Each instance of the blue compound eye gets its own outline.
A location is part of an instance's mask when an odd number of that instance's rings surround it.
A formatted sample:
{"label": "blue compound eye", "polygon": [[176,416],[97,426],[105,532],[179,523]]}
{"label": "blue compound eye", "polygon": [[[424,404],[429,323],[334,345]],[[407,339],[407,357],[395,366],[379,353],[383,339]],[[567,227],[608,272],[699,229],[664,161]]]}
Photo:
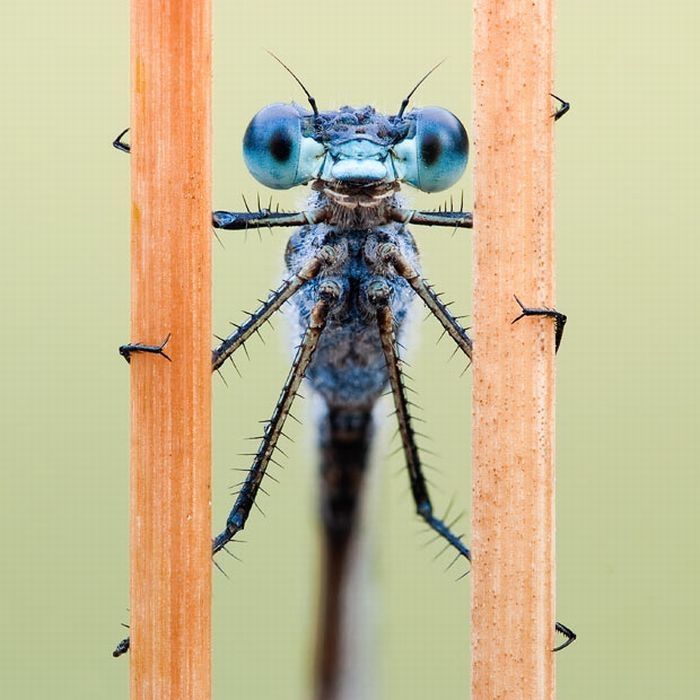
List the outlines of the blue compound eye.
{"label": "blue compound eye", "polygon": [[446,189],[455,183],[465,170],[468,157],[468,139],[466,131],[460,121],[449,111],[436,107],[430,107],[411,111],[407,118],[415,118],[415,131],[414,136],[395,145],[393,149],[397,171],[403,180],[425,192],[434,192]]}
{"label": "blue compound eye", "polygon": [[302,135],[302,119],[309,115],[297,105],[281,104],[274,104],[263,108],[251,121],[243,138],[243,156],[250,173],[263,185],[276,189],[287,189],[307,182],[318,174],[325,151],[324,146],[313,139]]}

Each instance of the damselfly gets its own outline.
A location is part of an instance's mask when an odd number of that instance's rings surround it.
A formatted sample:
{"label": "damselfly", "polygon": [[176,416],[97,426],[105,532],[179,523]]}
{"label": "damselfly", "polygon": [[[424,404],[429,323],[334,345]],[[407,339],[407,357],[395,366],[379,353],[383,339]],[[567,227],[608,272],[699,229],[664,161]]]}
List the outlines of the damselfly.
{"label": "damselfly", "polygon": [[[407,225],[472,228],[472,214],[461,210],[421,211],[408,208],[399,194],[402,182],[429,194],[450,188],[464,172],[468,156],[468,136],[457,116],[440,107],[405,109],[424,77],[403,101],[396,115],[382,115],[370,106],[319,112],[313,97],[292,73],[306,94],[311,110],[292,104],[271,104],[253,116],[243,138],[243,156],[250,172],[261,184],[277,190],[310,184],[311,193],[305,210],[291,213],[264,208],[243,212],[217,211],[212,215],[214,228],[241,230],[264,227],[297,227],[288,241],[285,257],[287,277],[262,304],[212,351],[212,370],[217,370],[288,301],[299,343],[286,380],[223,529],[212,541],[215,556],[244,528],[274,457],[293,402],[304,376],[323,403],[319,432],[323,557],[321,598],[323,605],[318,661],[319,697],[332,697],[339,663],[337,630],[341,627],[340,589],[357,520],[359,498],[368,460],[374,406],[388,387],[392,396],[416,513],[459,557],[470,562],[470,550],[434,510],[415,438],[400,351],[409,310],[417,295],[470,362],[473,340],[421,273],[418,250]],[[522,306],[522,315],[545,314],[555,317],[557,346],[565,318],[551,309],[530,309]],[[127,357],[136,350],[163,354],[163,346],[127,345],[120,350]],[[568,628],[557,622],[556,629],[566,637],[561,649],[576,638]],[[121,134],[114,146],[128,151]],[[563,101],[557,119],[569,108]],[[118,650],[121,654],[128,646],[125,640]]]}

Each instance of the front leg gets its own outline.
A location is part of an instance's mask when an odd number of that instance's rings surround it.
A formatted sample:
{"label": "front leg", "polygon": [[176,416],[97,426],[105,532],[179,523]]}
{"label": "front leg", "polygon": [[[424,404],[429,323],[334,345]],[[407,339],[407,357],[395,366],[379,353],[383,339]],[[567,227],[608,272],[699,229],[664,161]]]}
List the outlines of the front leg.
{"label": "front leg", "polygon": [[[443,226],[457,228],[473,228],[473,216],[472,212],[463,211],[463,199],[458,210],[432,211],[425,211],[405,209],[395,209],[390,212],[391,219],[402,223],[427,226]],[[558,101],[559,106],[552,115],[555,122],[564,116],[571,109],[571,104],[554,94],[550,93],[551,97]]]}
{"label": "front leg", "polygon": [[394,209],[390,214],[391,218],[396,221],[401,223],[428,226],[442,226],[456,228],[473,228],[473,216],[471,212],[457,211],[424,211],[404,209]]}
{"label": "front leg", "polygon": [[[250,228],[256,228],[300,226],[308,224],[318,223],[323,220],[326,213],[322,211],[300,212],[285,212],[273,211],[268,208],[259,208],[257,212],[245,211],[247,212],[217,211],[212,214],[212,224],[214,228],[229,230],[246,230]],[[114,148],[127,154],[131,154],[131,145],[123,140],[129,130],[128,126],[111,142]]]}
{"label": "front leg", "polygon": [[450,209],[448,210],[446,203],[444,210],[432,211],[424,211],[404,209],[394,209],[389,212],[389,216],[395,221],[406,224],[410,223],[412,224],[428,226],[447,226],[455,228],[473,228],[473,213],[463,211],[464,201],[462,193],[458,210],[454,210],[452,206],[452,198],[450,198]]}
{"label": "front leg", "polygon": [[322,210],[316,211],[286,212],[273,211],[268,208],[262,208],[257,211],[238,212],[228,211],[214,211],[212,217],[213,228],[225,230],[246,230],[250,228],[285,227],[300,226],[322,222],[325,214]]}

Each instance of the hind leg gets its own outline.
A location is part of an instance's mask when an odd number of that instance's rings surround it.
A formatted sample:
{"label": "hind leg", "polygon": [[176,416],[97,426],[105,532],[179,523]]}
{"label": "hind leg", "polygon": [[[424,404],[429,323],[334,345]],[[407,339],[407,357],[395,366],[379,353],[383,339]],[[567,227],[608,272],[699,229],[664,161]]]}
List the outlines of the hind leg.
{"label": "hind leg", "polygon": [[[370,297],[376,305],[381,345],[384,352],[397,416],[411,484],[411,488],[418,513],[432,529],[457,551],[457,557],[462,556],[471,561],[471,551],[465,546],[460,537],[452,532],[449,525],[434,515],[415,440],[403,384],[401,369],[395,345],[393,316],[389,307],[389,285],[378,279],[370,293]],[[557,621],[554,629],[565,637],[565,641],[552,651],[558,651],[571,644],[576,638],[575,632]]]}
{"label": "hind leg", "polygon": [[385,359],[403,446],[408,470],[412,494],[415,502],[418,515],[425,521],[427,525],[448,542],[461,556],[470,561],[472,555],[459,536],[454,534],[446,523],[434,515],[432,506],[416,443],[404,387],[401,368],[395,344],[393,315],[389,306],[390,286],[383,280],[375,280],[369,290],[370,299],[376,306],[380,340]]}

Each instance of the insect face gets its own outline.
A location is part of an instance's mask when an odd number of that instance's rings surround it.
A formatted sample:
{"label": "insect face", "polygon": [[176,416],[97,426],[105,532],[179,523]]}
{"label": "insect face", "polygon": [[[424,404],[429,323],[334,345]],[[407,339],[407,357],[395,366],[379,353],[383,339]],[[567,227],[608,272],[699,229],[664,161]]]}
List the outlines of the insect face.
{"label": "insect face", "polygon": [[354,108],[345,106],[336,111],[312,114],[298,105],[277,103],[263,108],[251,121],[244,136],[243,155],[249,171],[263,185],[277,189],[287,189],[316,179],[345,196],[352,193],[363,194],[369,189],[379,187],[388,191],[398,189],[398,183],[405,182],[425,192],[434,192],[446,189],[455,183],[464,172],[468,156],[468,140],[466,131],[457,117],[447,110],[437,107],[415,109],[402,116],[386,116],[378,113],[371,107]]}

